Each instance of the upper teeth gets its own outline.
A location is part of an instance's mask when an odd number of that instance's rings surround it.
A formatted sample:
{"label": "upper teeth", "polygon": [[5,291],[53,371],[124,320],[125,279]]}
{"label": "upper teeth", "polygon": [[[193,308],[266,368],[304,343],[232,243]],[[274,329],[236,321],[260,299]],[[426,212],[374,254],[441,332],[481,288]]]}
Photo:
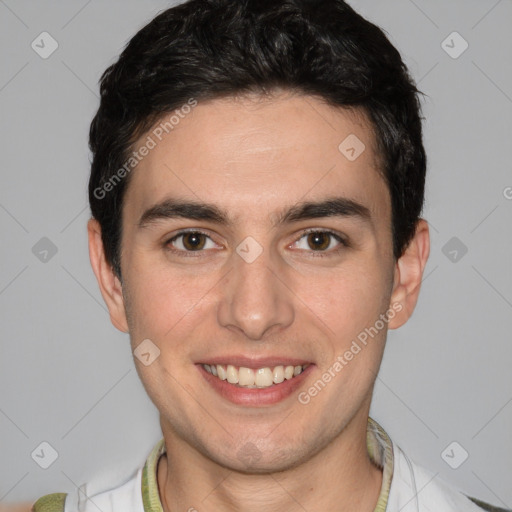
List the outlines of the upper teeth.
{"label": "upper teeth", "polygon": [[268,367],[260,368],[255,370],[245,367],[236,367],[232,365],[213,365],[203,364],[203,366],[208,372],[222,380],[226,380],[230,383],[245,387],[266,387],[283,382],[285,379],[288,380],[300,374],[308,365],[298,366],[287,365],[289,366],[280,365],[273,368]]}

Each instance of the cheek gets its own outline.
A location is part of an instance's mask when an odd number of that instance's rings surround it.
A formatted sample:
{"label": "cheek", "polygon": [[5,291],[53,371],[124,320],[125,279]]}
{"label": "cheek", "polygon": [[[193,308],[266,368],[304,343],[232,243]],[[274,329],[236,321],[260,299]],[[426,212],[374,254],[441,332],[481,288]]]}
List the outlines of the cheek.
{"label": "cheek", "polygon": [[216,284],[213,276],[199,276],[175,270],[171,271],[158,265],[141,262],[132,266],[127,281],[129,285],[129,306],[130,330],[132,337],[139,339],[150,338],[158,344],[168,343],[172,338],[173,348],[198,327],[198,318],[205,317],[208,304],[208,292]]}
{"label": "cheek", "polygon": [[378,269],[376,265],[347,265],[340,270],[325,277],[305,280],[302,284],[303,290],[300,295],[308,299],[304,301],[308,306],[329,328],[331,336],[341,335],[342,340],[355,335],[364,328],[374,324],[380,314],[386,311],[389,299],[388,294],[388,285],[382,274],[382,269]]}

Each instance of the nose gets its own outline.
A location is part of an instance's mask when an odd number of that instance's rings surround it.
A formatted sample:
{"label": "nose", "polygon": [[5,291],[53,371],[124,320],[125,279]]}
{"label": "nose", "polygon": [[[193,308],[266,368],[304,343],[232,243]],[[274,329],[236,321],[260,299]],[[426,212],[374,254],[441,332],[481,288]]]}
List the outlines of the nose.
{"label": "nose", "polygon": [[233,267],[223,282],[220,302],[217,313],[219,325],[243,333],[246,338],[253,340],[261,340],[271,333],[276,333],[291,325],[294,319],[293,294],[285,283],[284,267],[279,265],[278,257],[272,262],[268,251],[264,250],[254,261],[244,259],[237,253],[233,253]]}

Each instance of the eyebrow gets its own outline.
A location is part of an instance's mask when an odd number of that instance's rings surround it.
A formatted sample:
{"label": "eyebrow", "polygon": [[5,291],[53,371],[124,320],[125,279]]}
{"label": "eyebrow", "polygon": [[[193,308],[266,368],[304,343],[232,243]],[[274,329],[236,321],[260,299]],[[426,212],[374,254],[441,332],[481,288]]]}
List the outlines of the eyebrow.
{"label": "eyebrow", "polygon": [[340,197],[336,197],[317,202],[304,202],[293,206],[277,216],[276,224],[280,224],[289,223],[318,218],[329,217],[338,217],[353,218],[371,224],[372,218],[370,210],[362,204],[351,199]]}
{"label": "eyebrow", "polygon": [[[351,218],[371,224],[372,218],[370,210],[362,204],[351,199],[342,197],[334,197],[319,201],[302,202],[285,209],[278,213],[273,223],[274,227],[282,224],[327,217],[336,217]],[[144,211],[139,220],[139,228],[143,228],[158,221],[177,218],[206,221],[221,225],[228,225],[232,223],[228,214],[216,206],[211,204],[187,200],[173,199],[167,199]]]}

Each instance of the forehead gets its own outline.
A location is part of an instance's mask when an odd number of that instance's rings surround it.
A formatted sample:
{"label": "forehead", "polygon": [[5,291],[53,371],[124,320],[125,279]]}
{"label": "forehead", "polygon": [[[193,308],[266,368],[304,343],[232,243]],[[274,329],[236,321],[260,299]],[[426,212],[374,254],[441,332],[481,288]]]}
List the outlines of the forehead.
{"label": "forehead", "polygon": [[285,206],[290,206],[299,201],[317,200],[334,195],[346,197],[364,204],[377,217],[389,220],[390,200],[388,190],[380,173],[374,133],[365,115],[360,111],[335,108],[314,97],[282,94],[271,97],[251,96],[217,99],[202,103],[171,118],[172,114],[165,116],[134,145],[135,150],[143,145],[152,146],[132,173],[125,199],[125,209],[130,220],[136,221],[136,215],[169,197],[218,204],[235,220],[248,216],[272,219]]}

